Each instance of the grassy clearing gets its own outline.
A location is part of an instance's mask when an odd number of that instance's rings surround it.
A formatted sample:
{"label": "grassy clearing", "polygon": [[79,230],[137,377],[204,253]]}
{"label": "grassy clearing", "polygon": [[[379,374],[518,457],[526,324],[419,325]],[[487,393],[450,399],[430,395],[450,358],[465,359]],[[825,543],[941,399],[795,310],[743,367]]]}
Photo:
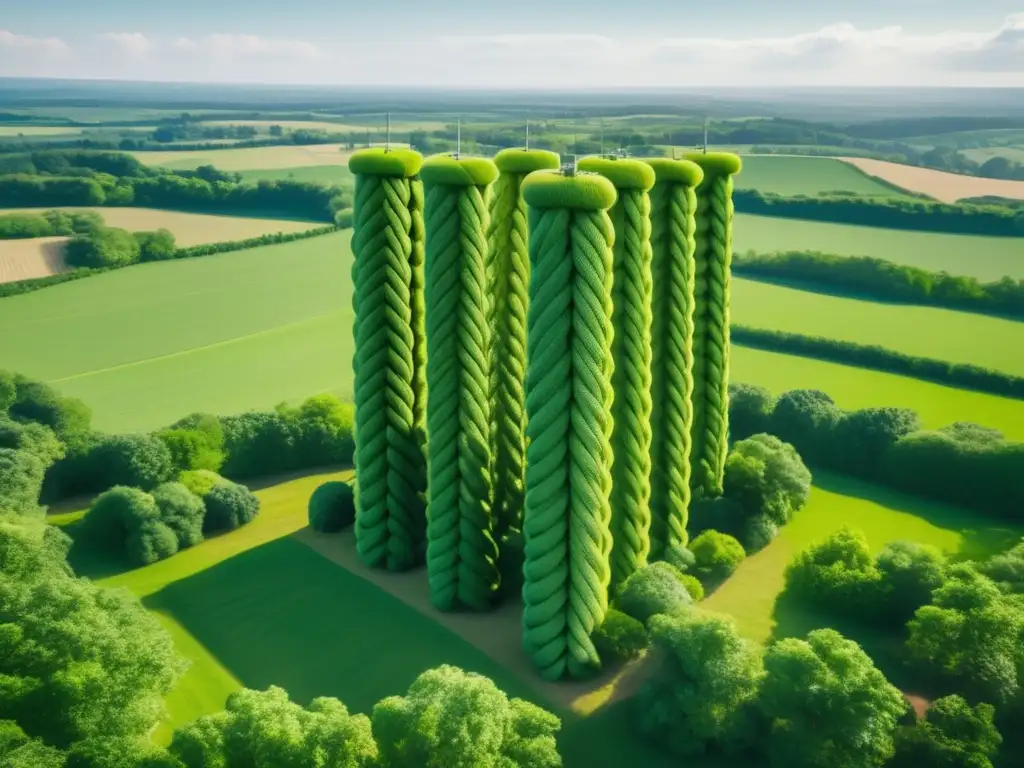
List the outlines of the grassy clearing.
{"label": "grassy clearing", "polygon": [[936,271],[945,270],[951,274],[973,276],[985,281],[996,280],[1005,275],[1024,280],[1024,239],[908,231],[738,214],[735,220],[734,250],[764,252],[794,250],[811,250],[855,256],[869,256]]}
{"label": "grassy clearing", "polygon": [[[192,213],[148,208],[114,207],[72,207],[58,210],[81,211],[92,211],[101,215],[108,226],[120,227],[132,231],[145,231],[163,228],[172,232],[179,247],[246,239],[279,232],[299,232],[322,226],[324,222],[311,222],[282,219]],[[0,209],[0,215],[7,213],[49,210],[42,208],[26,209]]]}
{"label": "grassy clearing", "polygon": [[815,473],[815,483],[808,506],[797,514],[768,548],[746,560],[731,579],[705,601],[706,608],[735,616],[742,633],[759,642],[767,641],[776,629],[776,620],[773,616],[776,597],[783,590],[785,568],[795,554],[824,539],[844,525],[851,525],[864,531],[874,552],[895,540],[910,540],[935,546],[959,557],[974,558],[1001,551],[1021,537],[1024,528],[992,521],[958,509],[926,501],[828,473]]}
{"label": "grassy clearing", "polygon": [[737,188],[788,195],[805,195],[814,196],[825,192],[846,191],[861,195],[884,196],[903,196],[898,191],[869,177],[847,164],[830,158],[789,156],[785,155],[748,155],[743,158],[743,167],[735,182]]}
{"label": "grassy clearing", "polygon": [[982,366],[1018,375],[1024,375],[1024,355],[1008,353],[1024,347],[1024,323],[945,309],[891,304],[821,294],[745,279],[734,279],[731,300],[731,316],[734,323],[787,332],[808,334],[863,344],[878,345],[908,354]]}
{"label": "grassy clearing", "polygon": [[324,165],[318,166],[250,170],[240,171],[243,181],[252,182],[263,180],[289,180],[301,182],[313,182],[334,185],[350,185],[354,183],[354,177],[345,165]]}
{"label": "grassy clearing", "polygon": [[998,196],[1024,200],[1024,181],[1014,181],[982,178],[905,165],[867,158],[840,158],[870,175],[912,191],[919,192],[941,201],[952,202],[965,198],[985,196]]}
{"label": "grassy clearing", "polygon": [[[511,695],[528,698],[547,708],[556,709],[529,685],[462,638],[392,595],[322,556],[288,535],[306,526],[305,506],[311,491],[324,480],[346,478],[348,472],[306,475],[257,490],[262,511],[254,522],[240,530],[207,541],[158,564],[103,579],[103,585],[125,587],[137,594],[171,632],[179,649],[193,664],[168,698],[169,719],[156,732],[157,741],[166,742],[173,728],[198,716],[220,709],[229,693],[242,686],[262,689],[272,684],[285,687],[294,699],[304,703],[319,695],[337,696],[354,710],[366,712],[382,697],[402,693],[421,671],[447,663],[487,675]],[[633,737],[619,710],[613,708],[592,719],[567,714],[560,743],[568,768],[602,764],[603,759],[623,760],[628,754],[655,768],[673,764]],[[426,578],[419,572],[402,578]]]}
{"label": "grassy clearing", "polygon": [[140,151],[131,153],[142,163],[178,170],[191,170],[204,165],[212,165],[224,171],[240,171],[258,169],[280,169],[298,167],[333,165],[346,165],[350,154],[340,143],[302,146],[293,145],[251,148],[186,151]]}
{"label": "grassy clearing", "polygon": [[1002,430],[1011,439],[1024,440],[1024,402],[1007,398],[948,387],[916,379],[818,360],[735,346],[730,357],[730,380],[764,386],[777,395],[788,390],[800,388],[815,388],[826,392],[842,407],[849,410],[870,407],[898,406],[917,410],[925,428],[937,428],[955,421],[970,421]]}

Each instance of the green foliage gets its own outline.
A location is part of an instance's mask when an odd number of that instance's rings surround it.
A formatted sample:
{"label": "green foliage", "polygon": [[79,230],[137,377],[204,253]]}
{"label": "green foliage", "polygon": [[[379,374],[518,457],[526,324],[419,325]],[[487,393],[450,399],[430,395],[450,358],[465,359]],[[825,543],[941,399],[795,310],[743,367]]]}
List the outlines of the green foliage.
{"label": "green foliage", "polygon": [[768,546],[779,533],[779,526],[773,518],[765,513],[748,517],[743,523],[738,538],[748,555],[758,552]]}
{"label": "green foliage", "polygon": [[875,565],[879,574],[879,602],[872,612],[878,621],[888,621],[897,626],[902,626],[912,617],[917,609],[929,603],[933,592],[944,583],[946,562],[943,554],[936,548],[912,542],[896,541],[886,545],[877,557]]}
{"label": "green foliage", "polygon": [[844,527],[822,542],[798,554],[786,568],[786,592],[823,610],[855,611],[860,615],[865,615],[878,586],[881,576],[872,558],[867,541],[863,533],[848,527]]}
{"label": "green foliage", "polygon": [[267,691],[243,689],[232,694],[227,701],[225,711],[203,717],[175,731],[169,750],[188,768],[276,768],[308,766],[320,768],[377,768],[378,751],[373,736],[369,719],[365,715],[353,714],[337,699],[324,697],[314,699],[306,708],[290,701],[287,692],[272,685]]}
{"label": "green foliage", "polygon": [[991,558],[979,566],[980,572],[990,578],[1003,590],[1017,594],[1024,593],[1024,539],[1006,552]]}
{"label": "green foliage", "polygon": [[745,558],[746,554],[740,542],[730,535],[713,530],[707,530],[690,542],[689,547],[697,560],[691,572],[705,583],[716,583],[728,578]]}
{"label": "green foliage", "polygon": [[812,463],[825,463],[832,447],[832,431],[841,420],[844,413],[827,394],[818,390],[800,389],[786,392],[778,398],[771,416],[771,433],[794,446],[800,455]]}
{"label": "green foliage", "polygon": [[6,412],[15,401],[17,396],[17,380],[16,375],[8,371],[0,370],[0,412]]}
{"label": "green foliage", "polygon": [[202,499],[182,484],[172,482],[158,486],[151,494],[159,510],[159,519],[175,534],[178,550],[193,546],[203,540],[203,524],[205,509]]}
{"label": "green foliage", "polygon": [[153,231],[141,231],[132,233],[139,246],[139,260],[143,262],[166,260],[177,258],[177,248],[174,236],[171,232],[165,229],[160,229]]}
{"label": "green foliage", "polygon": [[557,750],[555,738],[561,724],[558,717],[521,699],[510,699],[487,678],[446,665],[423,673],[412,683],[406,696],[392,696],[381,701],[373,708],[372,727],[379,749],[382,768],[558,768],[563,764]]}
{"label": "green foliage", "polygon": [[215,472],[208,470],[201,469],[182,472],[179,478],[178,482],[191,492],[202,499],[218,484],[226,484],[230,482]]}
{"label": "green foliage", "polygon": [[102,489],[116,485],[132,486],[148,490],[172,478],[175,474],[171,451],[160,438],[151,435],[136,434],[106,436],[100,441],[91,458]]}
{"label": "green foliage", "polygon": [[224,461],[224,433],[219,419],[214,415],[197,413],[178,421],[169,428],[155,433],[168,447],[174,467],[181,471],[200,470],[218,471]]}
{"label": "green foliage", "polygon": [[[758,349],[773,351],[907,376],[950,386],[1024,400],[1024,377],[974,365],[909,355],[882,347],[807,335],[755,328],[734,324],[731,327],[731,338],[737,344]],[[805,446],[780,433],[774,423],[771,431],[795,445],[801,454],[816,464],[819,460],[817,455],[804,450]],[[795,390],[809,392],[813,390]]]}
{"label": "green foliage", "polygon": [[684,546],[680,545],[671,545],[665,548],[664,557],[664,561],[676,568],[681,573],[686,573],[693,567],[696,561],[695,557],[691,551]]}
{"label": "green foliage", "polygon": [[329,481],[318,486],[310,497],[308,505],[308,517],[311,528],[319,532],[330,533],[339,531],[352,525],[355,519],[355,500],[352,487],[347,482]]}
{"label": "green foliage", "polygon": [[0,239],[13,239],[60,236],[68,236],[85,232],[93,228],[103,225],[103,220],[98,214],[88,211],[81,212],[58,210],[48,210],[36,213],[12,213],[0,215]]}
{"label": "green foliage", "polygon": [[86,234],[75,236],[68,242],[65,251],[65,259],[69,265],[75,267],[94,268],[126,266],[138,262],[140,257],[140,244],[131,233],[121,228],[109,227],[97,228]]}
{"label": "green foliage", "polygon": [[763,673],[759,650],[739,635],[731,617],[693,611],[671,615],[659,615],[651,618],[650,625],[654,645],[659,651],[660,664],[632,702],[642,731],[679,756],[696,756],[721,748],[734,737],[743,718],[743,709],[753,700]]}
{"label": "green foliage", "polygon": [[750,513],[765,515],[778,525],[785,525],[794,513],[805,505],[810,495],[811,475],[793,446],[771,435],[757,434],[735,444],[726,462],[724,482],[724,495],[738,502]]}
{"label": "green foliage", "polygon": [[700,580],[695,576],[685,573],[680,573],[679,576],[680,581],[692,599],[693,603],[697,603],[704,599],[705,593],[704,587]]}
{"label": "green foliage", "polygon": [[899,439],[920,429],[920,422],[916,412],[905,408],[868,408],[845,413],[834,429],[833,452],[835,466],[842,468],[844,472],[868,479],[875,477],[886,453]]}
{"label": "green foliage", "polygon": [[766,388],[754,385],[739,383],[729,383],[729,424],[730,440],[734,443],[757,434],[768,432],[770,428],[770,417],[775,405],[775,398]]}
{"label": "green foliage", "polygon": [[602,623],[593,633],[593,641],[603,661],[628,661],[640,657],[650,644],[644,624],[627,614],[611,607],[606,613]]}
{"label": "green foliage", "polygon": [[666,562],[655,562],[638,569],[624,582],[615,607],[640,622],[645,623],[654,615],[676,613],[689,607],[694,602],[681,578],[682,574],[674,567]]}
{"label": "green foliage", "polygon": [[37,457],[28,452],[9,448],[0,448],[0,514],[4,511],[28,515],[43,514],[38,504],[43,482],[45,467]]}
{"label": "green foliage", "polygon": [[74,398],[63,397],[54,389],[47,384],[15,374],[16,396],[8,411],[10,417],[17,421],[34,421],[51,428],[60,440],[66,444],[72,444],[83,438],[89,432],[92,412],[83,402]]}
{"label": "green foliage", "polygon": [[[125,591],[99,588],[86,579],[76,579],[64,559],[68,541],[41,524],[22,520],[0,521],[0,676],[5,681],[0,692],[1,717],[15,721],[24,733],[61,749],[86,738],[143,737],[163,718],[163,697],[183,670],[184,662],[176,655],[171,638],[133,596]],[[47,764],[24,762],[25,767]]]}
{"label": "green foliage", "polygon": [[982,703],[972,708],[960,695],[952,695],[934,700],[929,707],[925,718],[914,725],[901,727],[896,733],[896,752],[889,768],[992,768],[991,759],[996,755],[1002,739],[994,723],[994,708],[990,705]]}
{"label": "green foliage", "polygon": [[181,763],[163,749],[156,747],[143,738],[113,737],[115,738],[92,739],[74,744],[67,753],[64,768],[181,768]]}
{"label": "green foliage", "polygon": [[907,651],[911,660],[939,684],[952,685],[969,696],[1001,705],[1011,701],[1021,690],[1018,670],[1024,668],[1022,633],[1024,629],[1024,610],[1001,592],[992,581],[969,569],[961,567],[954,569],[946,583],[933,593],[931,604],[919,608],[908,625]]}
{"label": "green foliage", "polygon": [[893,733],[905,707],[902,693],[890,684],[858,645],[830,629],[812,631],[805,640],[790,638],[782,640],[769,647],[764,656],[765,675],[756,705],[769,725],[764,736],[770,766],[808,768],[827,765],[836,768],[867,768],[884,765],[894,752]]}
{"label": "green foliage", "polygon": [[253,520],[259,511],[260,503],[258,498],[245,486],[233,483],[227,483],[214,486],[203,498],[206,509],[203,527],[204,534],[233,530]]}
{"label": "green foliage", "polygon": [[161,518],[161,512],[153,496],[138,489],[121,486],[115,486],[98,497],[83,518],[81,526],[82,533],[93,547],[114,553],[127,555],[128,561],[136,565],[146,565],[174,554],[178,549],[178,540],[174,532]]}
{"label": "green foliage", "polygon": [[8,448],[27,452],[36,457],[45,467],[49,467],[56,461],[64,457],[66,452],[65,446],[58,440],[52,429],[39,423],[31,422],[15,422],[0,414],[0,448]]}

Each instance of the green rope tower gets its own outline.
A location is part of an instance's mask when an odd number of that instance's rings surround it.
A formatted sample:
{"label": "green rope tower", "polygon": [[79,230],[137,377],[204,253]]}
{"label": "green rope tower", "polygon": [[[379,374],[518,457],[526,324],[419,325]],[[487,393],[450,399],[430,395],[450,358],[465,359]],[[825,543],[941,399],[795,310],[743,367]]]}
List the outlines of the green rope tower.
{"label": "green rope tower", "polygon": [[413,332],[413,380],[414,398],[413,417],[414,431],[422,450],[423,464],[418,477],[422,478],[423,484],[420,490],[425,504],[426,482],[426,400],[427,396],[426,373],[426,345],[424,275],[425,259],[424,194],[423,181],[415,177],[410,180],[410,212],[412,219],[410,234],[412,239],[410,297],[411,325]]}
{"label": "green rope tower", "polygon": [[426,277],[427,381],[430,394],[427,405],[428,453],[428,495],[427,566],[432,602],[440,611],[464,608],[480,611],[489,609],[499,582],[497,562],[498,550],[494,539],[490,507],[492,492],[489,434],[490,422],[488,359],[491,334],[487,323],[486,272],[489,185],[498,177],[498,170],[490,159],[441,156],[428,157],[421,171],[426,195]]}
{"label": "green rope tower", "polygon": [[611,557],[611,586],[613,591],[646,562],[650,547],[650,452],[652,433],[651,365],[652,287],[651,258],[651,204],[649,192],[656,180],[652,167],[638,160],[591,157],[580,161],[579,170],[599,173],[613,183],[617,191],[617,198],[609,213],[614,229],[612,300],[612,326],[613,392],[611,445],[613,454],[610,527],[613,541]]}
{"label": "green rope tower", "polygon": [[528,317],[526,400],[528,441],[524,517],[524,648],[545,679],[585,676],[601,664],[590,635],[602,622],[607,609],[612,541],[610,532],[612,363],[612,224],[607,212],[616,199],[615,187],[605,177],[571,171],[536,171],[527,177],[521,190],[530,209],[530,289]]}
{"label": "green rope tower", "polygon": [[400,571],[413,567],[421,557],[426,525],[422,496],[425,466],[422,448],[415,430],[416,395],[414,361],[415,340],[412,311],[414,236],[422,237],[422,230],[414,232],[413,180],[422,165],[422,156],[410,150],[367,149],[353,154],[348,166],[356,177],[353,248],[354,307],[356,438],[355,462],[359,481],[356,502],[356,541],[358,554],[366,565]]}
{"label": "green rope tower", "polygon": [[505,149],[493,157],[500,174],[493,188],[489,213],[487,281],[488,321],[491,333],[490,376],[491,430],[490,434],[494,491],[492,510],[495,527],[495,537],[499,542],[507,530],[521,527],[525,474],[525,426],[524,381],[526,366],[526,333],[529,275],[528,230],[527,209],[521,194],[522,183],[527,174],[534,171],[559,168],[558,154],[542,150]]}
{"label": "green rope tower", "polygon": [[729,328],[729,303],[732,250],[733,192],[732,176],[741,170],[741,161],[736,155],[725,153],[692,153],[686,157],[701,167],[705,175],[697,190],[698,207],[696,217],[694,349],[693,375],[694,379],[694,405],[691,488],[700,495],[711,496],[721,494],[727,448],[728,424]]}
{"label": "green rope tower", "polygon": [[690,489],[691,434],[693,415],[693,375],[695,214],[697,203],[695,189],[704,176],[701,168],[692,162],[669,159],[647,160],[655,172],[656,182],[651,192],[653,307],[652,347],[652,387],[653,399],[651,459],[651,557],[661,558],[668,545],[686,545]]}

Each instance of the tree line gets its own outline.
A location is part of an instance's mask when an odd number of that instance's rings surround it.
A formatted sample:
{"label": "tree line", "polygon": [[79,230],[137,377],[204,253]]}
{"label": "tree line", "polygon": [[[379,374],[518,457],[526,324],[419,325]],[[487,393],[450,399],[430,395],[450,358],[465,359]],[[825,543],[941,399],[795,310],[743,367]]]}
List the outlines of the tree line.
{"label": "tree line", "polygon": [[1024,281],[1005,276],[998,281],[982,282],[975,277],[952,275],[943,271],[937,272],[866,256],[845,256],[814,251],[790,251],[759,254],[750,251],[733,255],[732,270],[737,274],[839,295],[857,295],[885,301],[949,308],[977,313],[1024,319]]}

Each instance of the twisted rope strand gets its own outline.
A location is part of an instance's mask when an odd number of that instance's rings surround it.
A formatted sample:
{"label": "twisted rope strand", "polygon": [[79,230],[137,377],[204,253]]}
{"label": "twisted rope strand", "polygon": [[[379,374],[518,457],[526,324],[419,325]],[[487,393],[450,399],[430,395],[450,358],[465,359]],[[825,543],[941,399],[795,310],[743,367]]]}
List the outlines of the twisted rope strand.
{"label": "twisted rope strand", "polygon": [[658,182],[652,190],[652,239],[654,288],[653,301],[653,356],[652,371],[653,415],[651,498],[651,557],[662,557],[667,546],[687,544],[686,529],[690,499],[690,467],[691,431],[693,427],[695,266],[694,260],[696,195],[692,187],[672,182]]}
{"label": "twisted rope strand", "polygon": [[[420,463],[412,479],[422,506],[422,527],[416,532],[419,538],[418,549],[424,548],[426,541],[426,488],[427,484],[426,409],[427,388],[426,381],[426,345],[424,276],[425,260],[424,196],[423,182],[415,177],[410,179],[410,198],[411,230],[412,249],[410,256],[411,277],[410,286],[410,323],[413,333],[413,390],[414,394],[413,423],[414,434],[420,449]],[[423,554],[418,552],[418,560]]]}

